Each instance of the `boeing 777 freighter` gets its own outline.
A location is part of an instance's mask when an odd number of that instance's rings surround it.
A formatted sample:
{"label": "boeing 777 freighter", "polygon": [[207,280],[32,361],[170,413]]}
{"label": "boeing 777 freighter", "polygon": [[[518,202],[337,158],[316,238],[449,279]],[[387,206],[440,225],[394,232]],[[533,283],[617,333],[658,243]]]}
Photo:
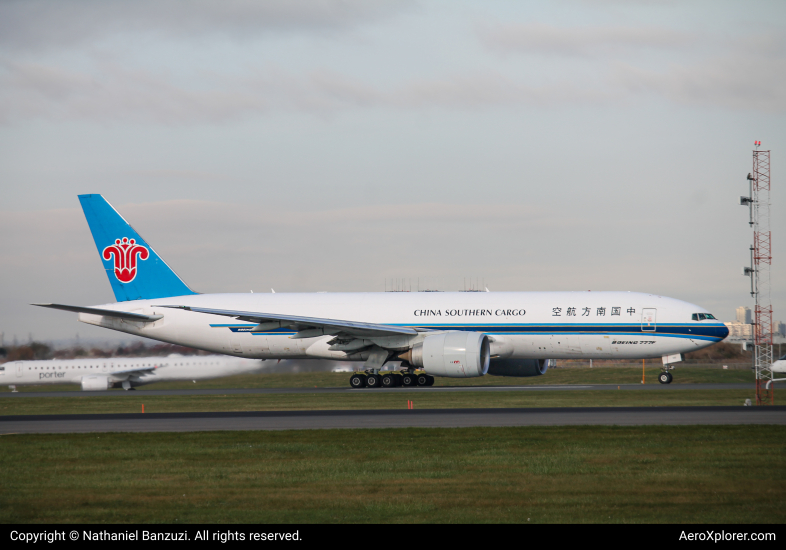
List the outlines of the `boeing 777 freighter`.
{"label": "boeing 777 freighter", "polygon": [[[117,302],[89,307],[54,304],[34,304],[78,313],[81,322],[162,341],[240,357],[288,359],[320,358],[347,361],[364,361],[363,369],[350,377],[352,387],[432,385],[435,377],[477,377],[489,374],[505,376],[530,376],[544,374],[553,359],[635,359],[663,357],[663,365],[680,360],[683,353],[704,348],[725,338],[729,330],[705,309],[683,301],[653,294],[630,292],[506,292],[346,293],[200,294],[191,290],[150,246],[100,194],[78,196]],[[398,371],[387,373],[382,367],[393,361],[402,361]],[[668,384],[673,377],[665,367],[658,380]]]}

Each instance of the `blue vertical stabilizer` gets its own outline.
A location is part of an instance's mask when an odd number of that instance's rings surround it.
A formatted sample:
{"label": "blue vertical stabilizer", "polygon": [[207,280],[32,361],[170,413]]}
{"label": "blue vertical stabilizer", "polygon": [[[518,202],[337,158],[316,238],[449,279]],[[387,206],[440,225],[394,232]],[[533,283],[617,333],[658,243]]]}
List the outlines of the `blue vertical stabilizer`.
{"label": "blue vertical stabilizer", "polygon": [[121,302],[142,299],[152,299],[197,294],[190,289],[150,246],[100,194],[79,195],[79,199],[93,237],[117,301]]}

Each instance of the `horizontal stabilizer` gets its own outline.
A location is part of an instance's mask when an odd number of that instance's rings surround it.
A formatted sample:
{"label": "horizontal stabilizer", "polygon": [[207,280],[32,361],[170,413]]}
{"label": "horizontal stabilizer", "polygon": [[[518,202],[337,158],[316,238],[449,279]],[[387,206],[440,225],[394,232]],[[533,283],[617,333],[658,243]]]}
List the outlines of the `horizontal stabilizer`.
{"label": "horizontal stabilizer", "polygon": [[300,331],[310,328],[318,328],[323,329],[323,334],[331,334],[344,333],[359,336],[378,336],[417,335],[417,331],[412,328],[388,325],[348,321],[266,313],[214,309],[174,305],[170,306],[159,306],[201,313],[231,317],[244,321],[260,324],[276,321],[281,323],[281,326],[295,327]]}
{"label": "horizontal stabilizer", "polygon": [[131,321],[144,322],[153,322],[164,317],[160,314],[154,315],[147,315],[122,311],[109,310],[98,308],[66,305],[58,304],[31,304],[31,305],[74,312],[120,318]]}

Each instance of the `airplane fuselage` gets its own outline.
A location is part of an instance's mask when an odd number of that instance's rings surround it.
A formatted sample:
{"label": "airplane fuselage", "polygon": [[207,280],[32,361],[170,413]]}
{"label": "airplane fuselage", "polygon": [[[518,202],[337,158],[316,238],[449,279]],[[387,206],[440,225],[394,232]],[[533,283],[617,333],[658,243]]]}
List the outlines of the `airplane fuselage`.
{"label": "airplane fuselage", "polygon": [[222,356],[185,356],[174,355],[166,357],[131,357],[89,358],[58,360],[15,361],[0,365],[0,385],[15,385],[82,384],[85,378],[107,378],[110,386],[130,380],[132,386],[139,386],[157,382],[167,381],[202,380],[237,374],[249,374],[263,372],[263,366],[261,361]]}
{"label": "airplane fuselage", "polygon": [[[331,336],[295,339],[296,329],[286,327],[255,331],[256,323],[239,321],[221,316],[162,307],[171,305],[293,315],[326,319],[349,320],[413,328],[422,331],[474,331],[490,336],[492,358],[573,359],[629,359],[652,358],[698,350],[721,340],[728,334],[726,327],[715,319],[693,320],[706,309],[677,299],[636,292],[447,292],[206,294],[124,302],[95,306],[99,308],[163,316],[155,322],[144,323],[80,312],[79,319],[84,322],[140,336],[224,354],[263,359],[322,358],[341,360],[366,360],[364,354],[328,349]],[[368,337],[369,342],[390,349],[409,347],[405,336]]]}

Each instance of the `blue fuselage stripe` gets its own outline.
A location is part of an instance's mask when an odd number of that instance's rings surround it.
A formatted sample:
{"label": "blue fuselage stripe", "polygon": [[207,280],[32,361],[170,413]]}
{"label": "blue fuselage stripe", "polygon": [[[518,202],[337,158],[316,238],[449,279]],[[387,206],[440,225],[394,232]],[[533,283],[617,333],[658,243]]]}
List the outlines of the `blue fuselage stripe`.
{"label": "blue fuselage stripe", "polygon": [[[637,324],[564,324],[505,324],[483,325],[464,324],[440,325],[416,325],[396,324],[390,326],[420,327],[435,330],[450,330],[473,331],[487,334],[508,335],[554,335],[611,335],[644,337],[649,336],[684,338],[712,341],[722,340],[728,333],[728,329],[723,325],[708,325],[660,324],[655,327],[643,327]],[[228,328],[233,332],[249,332],[256,324],[210,324],[214,328]],[[254,332],[253,335],[291,335],[297,332],[289,328],[281,328],[260,332]]]}

